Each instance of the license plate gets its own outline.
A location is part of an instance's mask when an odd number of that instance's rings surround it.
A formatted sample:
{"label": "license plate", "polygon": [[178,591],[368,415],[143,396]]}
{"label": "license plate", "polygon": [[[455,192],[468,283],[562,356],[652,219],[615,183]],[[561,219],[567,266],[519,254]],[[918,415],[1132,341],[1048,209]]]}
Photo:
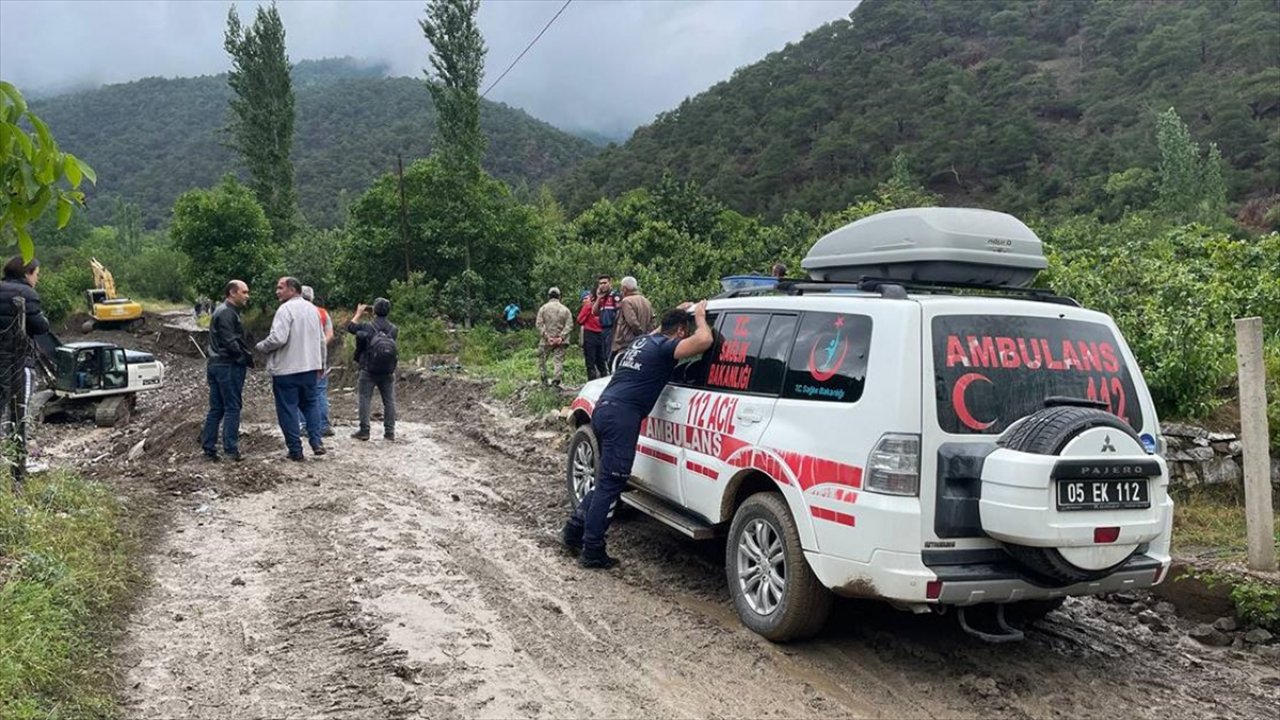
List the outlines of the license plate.
{"label": "license plate", "polygon": [[1061,511],[1134,509],[1144,509],[1150,507],[1148,480],[1143,479],[1094,480],[1065,479],[1057,481],[1057,508]]}

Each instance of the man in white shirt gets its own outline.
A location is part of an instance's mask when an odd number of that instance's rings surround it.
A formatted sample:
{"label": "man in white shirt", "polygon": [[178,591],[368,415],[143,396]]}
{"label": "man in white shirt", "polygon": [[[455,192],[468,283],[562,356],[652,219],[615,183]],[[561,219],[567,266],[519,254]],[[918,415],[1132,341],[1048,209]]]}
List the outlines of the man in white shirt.
{"label": "man in white shirt", "polygon": [[299,429],[301,419],[305,416],[309,443],[315,455],[327,454],[322,442],[317,391],[317,382],[323,370],[324,335],[316,308],[301,296],[301,283],[294,277],[282,277],[277,281],[276,294],[280,304],[275,314],[269,336],[255,346],[258,351],[268,355],[266,370],[271,375],[278,422],[284,436],[290,461],[304,460]]}

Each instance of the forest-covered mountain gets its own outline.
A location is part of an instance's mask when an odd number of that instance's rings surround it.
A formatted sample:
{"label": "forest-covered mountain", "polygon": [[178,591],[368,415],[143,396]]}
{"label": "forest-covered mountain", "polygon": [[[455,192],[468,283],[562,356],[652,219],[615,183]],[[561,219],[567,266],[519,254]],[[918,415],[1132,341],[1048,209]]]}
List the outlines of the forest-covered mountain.
{"label": "forest-covered mountain", "polygon": [[1121,185],[1138,194],[1150,190],[1152,177],[1111,175],[1133,168],[1156,171],[1155,117],[1174,106],[1201,144],[1217,143],[1223,158],[1229,198],[1236,202],[1280,189],[1280,5],[1274,0],[864,0],[846,20],[825,25],[640,128],[626,143],[589,159],[555,187],[567,210],[574,213],[599,198],[657,182],[665,171],[692,182],[740,211],[776,217],[786,210],[822,211],[843,208],[889,173],[894,155],[904,152],[915,175],[952,202],[993,204],[1009,210],[1089,211]]}
{"label": "forest-covered mountain", "polygon": [[[139,205],[145,226],[154,227],[164,221],[178,195],[194,187],[209,187],[238,166],[232,152],[225,147],[221,128],[226,124],[230,94],[225,75],[171,79],[151,78],[33,102],[32,107],[54,130],[61,146],[89,162],[96,169],[100,183],[89,195],[89,218],[98,223],[110,222],[115,197]],[[430,153],[433,145],[436,113],[423,80],[386,77],[384,67],[346,60],[302,61],[294,69],[297,120],[294,153],[300,207],[308,222],[321,227],[342,223],[345,202],[367,189],[376,177],[395,169],[397,153],[403,153],[405,165]],[[568,134],[504,104],[483,102],[480,125],[490,141],[484,164],[491,173],[513,184],[543,182],[599,150],[588,141]]]}

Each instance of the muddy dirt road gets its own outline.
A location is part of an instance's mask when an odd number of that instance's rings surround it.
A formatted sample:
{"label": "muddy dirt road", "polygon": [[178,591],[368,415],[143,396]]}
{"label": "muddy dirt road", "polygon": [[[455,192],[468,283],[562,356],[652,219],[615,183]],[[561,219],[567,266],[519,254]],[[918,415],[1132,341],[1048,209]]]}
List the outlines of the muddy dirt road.
{"label": "muddy dirt road", "polygon": [[[478,386],[456,378],[410,377],[401,382],[402,418],[396,443],[350,440],[355,401],[339,375],[330,389],[338,434],[327,457],[286,464],[265,380],[255,372],[248,388],[243,464],[205,464],[194,441],[203,408],[203,369],[198,360],[168,356],[172,371],[166,397],[147,399],[133,425],[123,430],[51,429],[47,455],[115,483],[149,520],[149,584],[133,610],[117,656],[126,716],[139,718],[740,717],[1054,717],[1269,717],[1280,704],[1280,663],[1250,648],[1207,648],[1185,637],[1192,622],[1142,597],[1071,601],[1014,646],[984,646],[960,632],[948,618],[912,617],[872,603],[842,602],[822,638],[801,645],[775,646],[744,630],[732,612],[720,567],[723,543],[696,544],[636,516],[615,524],[610,547],[625,563],[615,572],[585,572],[561,552],[555,537],[563,514],[562,430],[511,416]],[[1158,621],[1138,620],[1134,602],[1153,605]],[[145,439],[131,462],[127,453]]]}

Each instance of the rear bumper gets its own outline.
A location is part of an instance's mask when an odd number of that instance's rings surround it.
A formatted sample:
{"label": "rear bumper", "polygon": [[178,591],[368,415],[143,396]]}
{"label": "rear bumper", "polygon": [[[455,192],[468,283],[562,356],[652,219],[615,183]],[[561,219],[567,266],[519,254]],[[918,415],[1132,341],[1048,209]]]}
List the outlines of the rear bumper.
{"label": "rear bumper", "polygon": [[[968,551],[926,551],[920,554],[877,551],[868,564],[820,553],[806,552],[805,556],[820,581],[839,596],[870,597],[905,603],[922,603],[956,605],[1046,599],[1075,595],[1089,595],[1152,587],[1166,575],[1170,558],[1139,552],[1105,578],[1064,586],[1051,586],[1025,572],[999,548]],[[928,598],[929,587],[934,580],[942,582],[937,598]]]}
{"label": "rear bumper", "polygon": [[936,602],[948,605],[970,605],[982,603],[1046,599],[1078,595],[1092,595],[1153,587],[1163,577],[1169,563],[1145,554],[1136,554],[1106,577],[1096,580],[1055,587],[1045,586],[1032,581],[1012,561],[934,566],[932,569],[943,586]]}

